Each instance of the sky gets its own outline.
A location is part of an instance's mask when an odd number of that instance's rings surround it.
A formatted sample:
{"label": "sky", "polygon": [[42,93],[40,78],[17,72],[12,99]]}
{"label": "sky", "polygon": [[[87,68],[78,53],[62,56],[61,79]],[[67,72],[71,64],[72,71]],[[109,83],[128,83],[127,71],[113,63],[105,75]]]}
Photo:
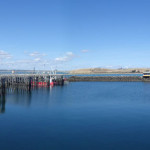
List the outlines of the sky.
{"label": "sky", "polygon": [[150,8],[150,0],[0,0],[0,69],[32,69],[35,67],[36,70],[41,69],[47,69],[70,70],[82,68],[95,68],[99,67],[104,68],[114,68],[121,67],[125,68],[144,67],[150,67]]}

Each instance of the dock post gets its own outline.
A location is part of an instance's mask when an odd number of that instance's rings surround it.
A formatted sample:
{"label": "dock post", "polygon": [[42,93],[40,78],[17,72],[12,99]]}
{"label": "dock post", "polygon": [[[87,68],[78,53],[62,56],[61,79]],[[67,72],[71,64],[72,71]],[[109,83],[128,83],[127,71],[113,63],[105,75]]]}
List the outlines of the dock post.
{"label": "dock post", "polygon": [[0,113],[4,113],[5,111],[5,95],[1,96],[0,97]]}
{"label": "dock post", "polygon": [[31,91],[31,85],[32,77],[29,77],[29,91]]}
{"label": "dock post", "polygon": [[38,80],[39,80],[37,76],[35,80],[35,85],[38,86]]}
{"label": "dock post", "polygon": [[2,96],[5,95],[5,78],[2,78],[2,82],[1,80],[2,84],[1,85],[2,91]]}
{"label": "dock post", "polygon": [[64,79],[62,75],[61,77],[61,84],[63,87],[64,83]]}
{"label": "dock post", "polygon": [[47,86],[50,86],[50,76],[47,76]]}

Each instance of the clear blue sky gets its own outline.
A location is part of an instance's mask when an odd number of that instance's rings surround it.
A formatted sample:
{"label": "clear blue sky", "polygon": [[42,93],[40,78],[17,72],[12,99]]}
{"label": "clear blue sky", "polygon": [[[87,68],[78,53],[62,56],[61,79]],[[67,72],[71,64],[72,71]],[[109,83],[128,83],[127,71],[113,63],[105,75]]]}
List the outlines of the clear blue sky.
{"label": "clear blue sky", "polygon": [[69,69],[95,67],[116,67],[120,66],[125,67],[150,67],[150,0],[0,0],[0,69],[12,68],[29,69],[37,68],[35,69],[48,69],[52,66],[54,68],[66,70]]}

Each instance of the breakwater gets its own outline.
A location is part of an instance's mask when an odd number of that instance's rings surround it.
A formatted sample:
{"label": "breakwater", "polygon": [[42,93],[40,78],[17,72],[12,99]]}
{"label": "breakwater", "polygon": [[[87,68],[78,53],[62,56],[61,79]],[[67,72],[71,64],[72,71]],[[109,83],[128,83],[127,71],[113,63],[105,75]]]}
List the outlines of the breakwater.
{"label": "breakwater", "polygon": [[70,82],[74,82],[89,81],[99,81],[103,82],[101,81],[106,82],[150,82],[150,79],[146,78],[148,79],[142,77],[136,76],[72,76],[68,79]]}

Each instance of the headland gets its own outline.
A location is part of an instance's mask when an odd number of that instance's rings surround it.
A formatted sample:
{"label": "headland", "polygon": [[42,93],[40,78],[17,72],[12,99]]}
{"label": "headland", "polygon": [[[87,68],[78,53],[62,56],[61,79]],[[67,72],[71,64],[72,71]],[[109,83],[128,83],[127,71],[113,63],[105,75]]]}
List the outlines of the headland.
{"label": "headland", "polygon": [[86,69],[82,69],[72,70],[68,72],[71,74],[133,74],[140,73],[142,74],[144,72],[149,72],[150,70],[150,68],[127,68],[129,69],[123,68],[114,69],[100,68],[84,68]]}

